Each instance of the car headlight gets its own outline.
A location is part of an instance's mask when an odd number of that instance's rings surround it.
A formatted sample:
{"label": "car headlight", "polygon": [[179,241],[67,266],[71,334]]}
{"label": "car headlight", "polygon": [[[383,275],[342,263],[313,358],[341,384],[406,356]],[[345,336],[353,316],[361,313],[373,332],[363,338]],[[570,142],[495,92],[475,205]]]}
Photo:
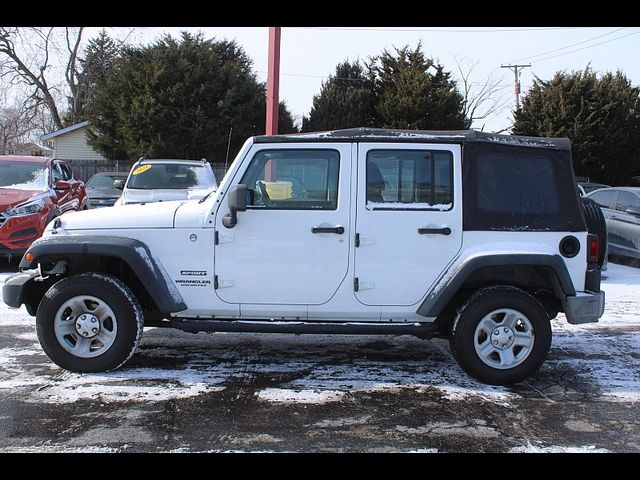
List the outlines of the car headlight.
{"label": "car headlight", "polygon": [[31,215],[39,212],[43,210],[45,206],[46,202],[42,199],[37,199],[17,206],[11,209],[6,211],[7,215],[12,217],[21,216]]}

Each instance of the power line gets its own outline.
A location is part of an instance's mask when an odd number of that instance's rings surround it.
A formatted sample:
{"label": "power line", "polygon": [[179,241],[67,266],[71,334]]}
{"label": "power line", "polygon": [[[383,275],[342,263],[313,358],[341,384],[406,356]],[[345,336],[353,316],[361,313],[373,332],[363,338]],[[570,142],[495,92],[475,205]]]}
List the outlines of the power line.
{"label": "power line", "polygon": [[640,29],[636,31],[616,38],[614,38],[606,41],[591,45],[581,48],[548,57],[537,61],[537,63],[542,62],[561,56],[577,52],[583,50],[601,45],[608,43],[628,37],[640,33]]}
{"label": "power line", "polygon": [[[366,81],[370,81],[369,79],[357,78],[340,77],[336,77],[332,75],[316,75],[308,74],[286,73],[280,73],[281,76],[290,76],[297,77],[314,78],[327,79],[330,77],[335,80],[352,81],[358,82],[359,81],[365,82]],[[477,82],[470,82],[469,85],[484,85],[486,82],[475,81]],[[450,82],[432,82],[433,85],[446,85],[450,84]],[[497,83],[496,86],[511,86],[514,84],[508,83]],[[256,71],[256,73],[262,74],[266,74],[268,72],[262,71]]]}
{"label": "power line", "polygon": [[579,42],[559,48],[545,52],[534,55],[521,58],[514,60],[513,62],[521,61],[526,60],[530,60],[534,58],[542,56],[562,50],[586,43],[590,42],[599,38],[605,37],[606,36],[611,35],[624,29],[628,27],[624,27],[617,29],[607,33],[599,35],[595,37]]}
{"label": "power line", "polygon": [[584,27],[538,27],[522,28],[500,29],[485,29],[481,30],[471,29],[408,29],[382,28],[378,27],[374,28],[370,28],[326,27],[285,27],[289,29],[316,30],[351,31],[375,31],[398,32],[425,32],[458,33],[486,33],[509,32],[536,31],[572,30],[573,29],[586,28]]}

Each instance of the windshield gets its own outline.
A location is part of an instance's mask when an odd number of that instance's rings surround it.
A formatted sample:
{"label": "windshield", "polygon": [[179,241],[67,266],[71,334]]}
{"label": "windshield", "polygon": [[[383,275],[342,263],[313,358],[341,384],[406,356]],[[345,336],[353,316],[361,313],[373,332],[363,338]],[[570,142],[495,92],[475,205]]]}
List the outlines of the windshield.
{"label": "windshield", "polygon": [[96,175],[91,178],[86,184],[86,188],[97,189],[108,189],[113,188],[114,181],[119,179],[123,181],[126,177],[126,175]]}
{"label": "windshield", "polygon": [[131,174],[127,183],[126,188],[131,189],[178,189],[201,188],[209,188],[216,187],[216,183],[214,175],[209,166],[205,166],[166,164],[157,164],[147,164],[136,167]]}
{"label": "windshield", "polygon": [[0,162],[0,188],[7,188],[25,190],[46,190],[48,186],[48,170],[45,164],[39,164],[20,162]]}

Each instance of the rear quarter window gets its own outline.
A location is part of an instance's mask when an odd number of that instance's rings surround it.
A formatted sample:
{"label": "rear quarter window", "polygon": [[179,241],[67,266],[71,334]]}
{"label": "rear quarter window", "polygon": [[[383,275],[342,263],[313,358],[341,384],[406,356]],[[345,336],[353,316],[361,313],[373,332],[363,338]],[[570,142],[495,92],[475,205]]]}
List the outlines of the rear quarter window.
{"label": "rear quarter window", "polygon": [[586,230],[573,170],[570,151],[557,149],[491,144],[479,142],[464,144],[463,152],[463,229],[479,231],[552,231],[575,232]]}

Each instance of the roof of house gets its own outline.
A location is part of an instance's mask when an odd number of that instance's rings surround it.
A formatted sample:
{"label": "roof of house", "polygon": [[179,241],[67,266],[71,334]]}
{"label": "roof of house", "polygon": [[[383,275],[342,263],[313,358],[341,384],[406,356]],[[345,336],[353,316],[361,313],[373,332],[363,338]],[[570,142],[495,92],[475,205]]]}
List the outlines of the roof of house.
{"label": "roof of house", "polygon": [[51,148],[37,144],[32,142],[16,144],[12,148],[16,150],[19,149],[30,148],[34,148],[44,150],[52,150]]}
{"label": "roof of house", "polygon": [[78,123],[62,129],[53,132],[40,137],[42,141],[46,141],[59,136],[85,127],[89,125],[90,121],[84,121],[79,123]]}
{"label": "roof of house", "polygon": [[15,162],[15,161],[29,163],[47,163],[51,161],[51,157],[39,156],[29,156],[7,155],[0,155],[0,162],[4,161],[8,161]]}

